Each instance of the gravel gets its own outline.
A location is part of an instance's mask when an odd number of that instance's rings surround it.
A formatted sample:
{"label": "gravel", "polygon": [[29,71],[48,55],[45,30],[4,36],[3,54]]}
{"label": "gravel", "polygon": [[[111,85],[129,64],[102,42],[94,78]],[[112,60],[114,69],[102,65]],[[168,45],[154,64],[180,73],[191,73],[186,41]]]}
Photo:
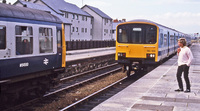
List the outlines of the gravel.
{"label": "gravel", "polygon": [[70,91],[69,92],[65,92],[62,94],[56,96],[53,100],[46,102],[43,104],[34,108],[34,110],[39,111],[55,111],[63,108],[83,98],[103,88],[127,76],[126,75],[126,74],[121,72],[117,72],[117,73],[112,74],[94,82],[92,82],[81,87]]}

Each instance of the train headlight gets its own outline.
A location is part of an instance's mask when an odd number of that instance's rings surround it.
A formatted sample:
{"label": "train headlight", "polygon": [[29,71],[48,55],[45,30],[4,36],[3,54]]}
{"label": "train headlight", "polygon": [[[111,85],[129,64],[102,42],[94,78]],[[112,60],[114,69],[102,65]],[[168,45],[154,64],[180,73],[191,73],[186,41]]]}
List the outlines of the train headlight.
{"label": "train headlight", "polygon": [[118,53],[118,56],[121,57],[126,57],[126,53]]}
{"label": "train headlight", "polygon": [[147,58],[155,58],[155,54],[147,54]]}

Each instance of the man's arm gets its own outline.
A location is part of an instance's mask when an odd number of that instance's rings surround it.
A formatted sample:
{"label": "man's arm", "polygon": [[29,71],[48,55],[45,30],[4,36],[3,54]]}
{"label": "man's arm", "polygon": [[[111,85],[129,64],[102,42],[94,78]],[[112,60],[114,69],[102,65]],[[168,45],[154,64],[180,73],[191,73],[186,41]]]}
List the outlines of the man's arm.
{"label": "man's arm", "polygon": [[190,49],[186,52],[186,53],[189,59],[188,58],[187,66],[190,66],[193,59],[193,55]]}

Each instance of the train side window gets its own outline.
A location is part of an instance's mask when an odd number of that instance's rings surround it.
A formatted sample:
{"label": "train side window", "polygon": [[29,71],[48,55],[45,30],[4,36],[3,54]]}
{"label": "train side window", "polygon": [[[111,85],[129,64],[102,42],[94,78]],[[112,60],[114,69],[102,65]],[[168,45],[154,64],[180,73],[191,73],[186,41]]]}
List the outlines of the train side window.
{"label": "train side window", "polygon": [[59,29],[57,32],[57,47],[60,47],[58,48],[62,47],[61,42],[61,31]]}
{"label": "train side window", "polygon": [[40,27],[39,30],[39,47],[40,53],[52,53],[53,51],[53,35],[52,28],[46,28]]}
{"label": "train side window", "polygon": [[6,27],[4,26],[0,26],[0,50],[3,49],[7,48],[6,47]]}
{"label": "train side window", "polygon": [[17,26],[15,27],[16,43],[16,55],[20,55],[31,54],[33,53],[33,32],[32,27],[26,26]]}
{"label": "train side window", "polygon": [[160,45],[163,46],[163,41],[164,37],[163,39],[163,33],[160,33]]}
{"label": "train side window", "polygon": [[164,46],[167,46],[167,34],[164,34]]}

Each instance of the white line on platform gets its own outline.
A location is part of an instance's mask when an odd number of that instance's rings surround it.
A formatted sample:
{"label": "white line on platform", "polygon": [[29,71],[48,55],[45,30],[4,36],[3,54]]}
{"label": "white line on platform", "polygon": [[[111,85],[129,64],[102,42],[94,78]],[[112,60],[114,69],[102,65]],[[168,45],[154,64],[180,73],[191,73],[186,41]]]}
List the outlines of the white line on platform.
{"label": "white line on platform", "polygon": [[[145,96],[156,84],[160,81],[162,77],[168,73],[172,68],[173,67],[178,63],[176,62],[162,75],[151,87],[152,88],[150,88],[141,96]],[[130,108],[126,108],[128,109],[125,111],[130,111],[134,104],[135,104],[141,99],[139,98],[138,97],[137,101],[136,101],[132,104]]]}

